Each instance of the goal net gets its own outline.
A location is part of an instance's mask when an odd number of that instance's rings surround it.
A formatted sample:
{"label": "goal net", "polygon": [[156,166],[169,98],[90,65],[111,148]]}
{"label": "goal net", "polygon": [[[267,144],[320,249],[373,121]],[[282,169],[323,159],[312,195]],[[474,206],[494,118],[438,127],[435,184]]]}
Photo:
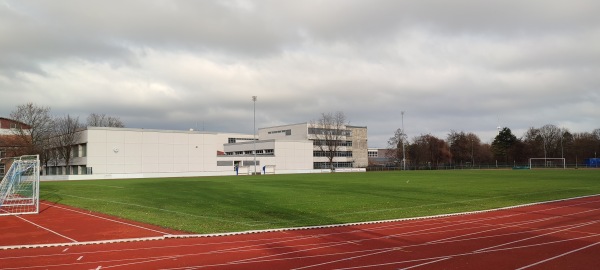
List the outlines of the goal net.
{"label": "goal net", "polygon": [[12,163],[0,183],[0,215],[34,214],[39,213],[39,179],[40,167],[39,156],[35,155],[33,156],[22,156],[18,158],[7,159],[1,160],[6,163]]}
{"label": "goal net", "polygon": [[263,173],[266,174],[275,174],[275,167],[277,166],[273,165],[265,165],[263,168]]}
{"label": "goal net", "polygon": [[529,161],[529,168],[533,169],[536,168],[560,168],[565,169],[566,167],[565,158],[530,158]]}

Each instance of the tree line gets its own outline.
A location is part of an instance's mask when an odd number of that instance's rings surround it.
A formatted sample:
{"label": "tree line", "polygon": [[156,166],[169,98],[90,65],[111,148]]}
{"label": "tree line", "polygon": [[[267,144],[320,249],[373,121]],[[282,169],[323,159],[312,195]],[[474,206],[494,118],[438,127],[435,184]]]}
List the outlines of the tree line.
{"label": "tree line", "polygon": [[519,138],[507,127],[502,128],[491,144],[481,142],[480,138],[474,133],[468,133],[451,130],[445,139],[439,138],[430,134],[423,134],[409,139],[402,129],[397,129],[393,137],[388,140],[387,157],[389,161],[388,166],[401,166],[404,153],[406,160],[406,164],[412,168],[465,167],[486,165],[501,166],[527,165],[530,158],[565,158],[566,164],[582,164],[586,158],[595,158],[600,152],[600,128],[589,132],[572,132],[565,128],[560,128],[552,124],[548,124],[538,128],[532,126]]}
{"label": "tree line", "polygon": [[79,140],[79,131],[83,130],[86,126],[105,127],[126,127],[120,118],[97,113],[92,113],[87,116],[86,122],[82,122],[78,116],[65,115],[61,116],[55,116],[51,114],[51,107],[41,106],[31,103],[26,104],[18,105],[10,114],[11,119],[26,125],[26,127],[12,129],[13,136],[0,137],[4,142],[0,144],[8,148],[10,156],[33,155],[39,155],[41,163],[47,166],[49,161],[63,161],[68,166],[73,155],[72,150],[73,145]]}

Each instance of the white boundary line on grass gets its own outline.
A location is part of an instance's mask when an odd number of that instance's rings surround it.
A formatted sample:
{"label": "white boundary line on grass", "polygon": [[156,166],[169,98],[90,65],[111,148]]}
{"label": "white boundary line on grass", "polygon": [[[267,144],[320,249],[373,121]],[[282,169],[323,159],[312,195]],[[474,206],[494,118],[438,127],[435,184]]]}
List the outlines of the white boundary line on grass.
{"label": "white boundary line on grass", "polygon": [[174,239],[216,237],[240,235],[275,232],[303,230],[331,228],[364,225],[386,223],[437,218],[476,214],[517,208],[543,204],[559,202],[600,196],[600,193],[597,194],[561,199],[524,204],[493,209],[456,213],[417,217],[396,219],[372,221],[337,224],[300,227],[280,228],[275,229],[253,230],[236,232],[205,234],[189,234],[175,235],[169,234],[161,236],[153,237],[118,239],[80,242],[54,243],[46,244],[24,245],[0,246],[0,250],[35,248],[56,247],[63,247],[87,245],[135,242]]}

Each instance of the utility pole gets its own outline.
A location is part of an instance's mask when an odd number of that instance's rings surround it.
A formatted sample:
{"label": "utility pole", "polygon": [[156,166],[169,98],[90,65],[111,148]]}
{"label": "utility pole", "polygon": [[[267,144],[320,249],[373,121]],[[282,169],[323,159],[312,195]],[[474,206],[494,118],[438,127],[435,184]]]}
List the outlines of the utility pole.
{"label": "utility pole", "polygon": [[404,128],[404,119],[403,121],[405,111],[401,111],[402,121],[402,144],[403,158],[402,163],[403,161],[403,170],[406,170],[406,165],[405,150],[405,146],[404,137],[406,134]]}
{"label": "utility pole", "polygon": [[253,132],[254,136],[253,144],[254,160],[254,172],[255,176],[257,174],[256,157],[256,116],[255,118],[256,112],[256,106],[257,96],[252,96],[252,100],[254,105],[254,114],[253,112],[254,118]]}

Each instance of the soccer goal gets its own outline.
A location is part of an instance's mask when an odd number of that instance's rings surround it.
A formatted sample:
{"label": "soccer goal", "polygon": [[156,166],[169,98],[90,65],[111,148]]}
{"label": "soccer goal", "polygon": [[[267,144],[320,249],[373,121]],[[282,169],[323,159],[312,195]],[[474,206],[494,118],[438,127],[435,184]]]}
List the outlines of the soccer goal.
{"label": "soccer goal", "polygon": [[565,158],[530,158],[529,161],[529,167],[530,169],[539,168],[559,168],[566,169],[566,167]]}
{"label": "soccer goal", "polygon": [[36,214],[39,213],[39,195],[40,167],[39,156],[35,155],[31,156],[23,156],[16,158],[6,159],[0,160],[11,165],[0,183],[0,215]]}
{"label": "soccer goal", "polygon": [[263,174],[275,174],[275,171],[276,165],[265,165],[263,168]]}

